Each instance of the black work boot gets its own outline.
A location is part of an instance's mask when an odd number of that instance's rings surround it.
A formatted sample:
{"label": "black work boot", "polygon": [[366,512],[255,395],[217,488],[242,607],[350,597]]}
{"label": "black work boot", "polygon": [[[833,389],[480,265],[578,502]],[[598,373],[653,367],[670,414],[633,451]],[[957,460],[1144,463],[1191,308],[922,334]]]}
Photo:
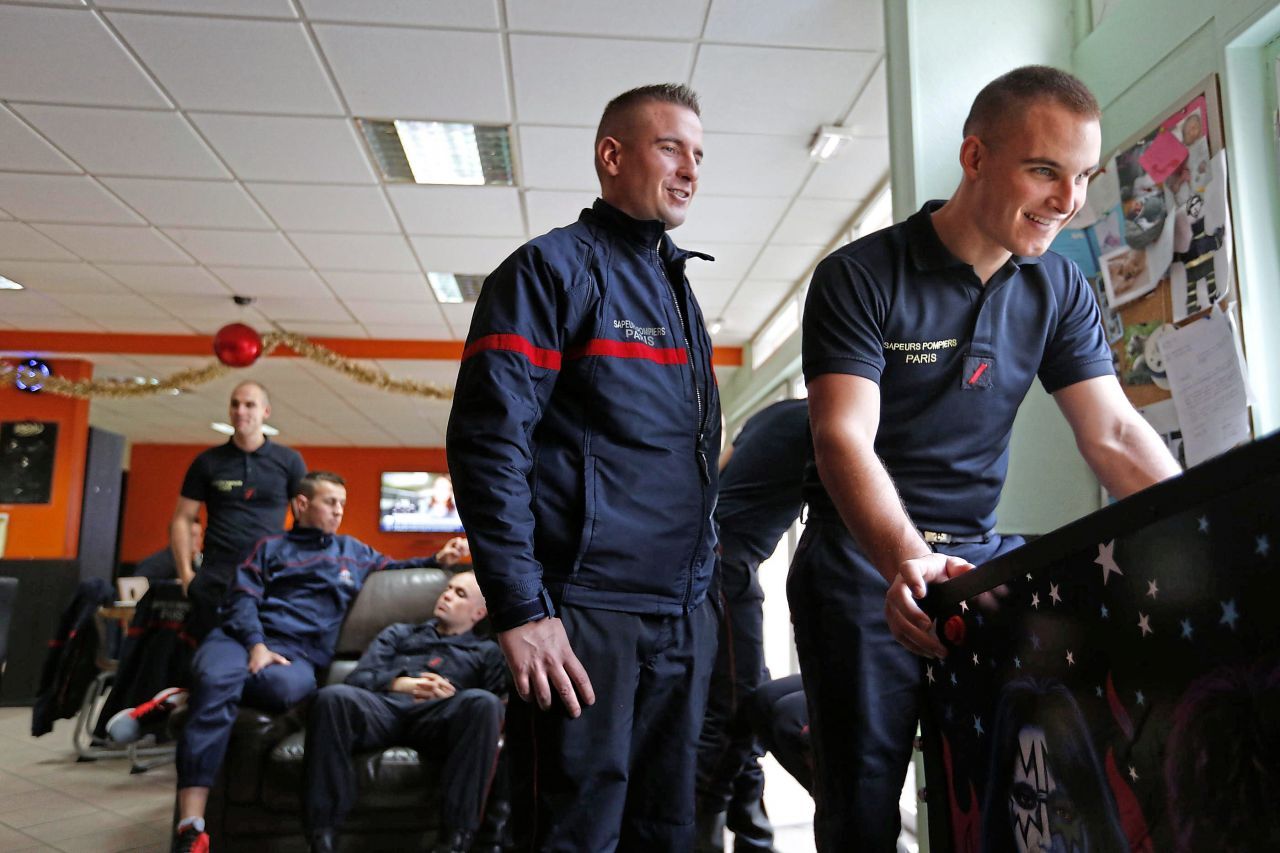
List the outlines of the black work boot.
{"label": "black work boot", "polygon": [[773,846],[774,831],[765,809],[762,798],[757,798],[745,803],[734,800],[729,806],[725,823],[734,836],[734,853],[749,853],[749,851],[767,851],[767,853],[776,853]]}
{"label": "black work boot", "polygon": [[726,823],[726,815],[724,811],[714,811],[710,809],[705,809],[700,802],[696,814],[695,847],[696,853],[724,853],[724,831]]}
{"label": "black work boot", "polygon": [[432,853],[470,853],[474,833],[469,830],[451,830],[442,828],[434,847],[431,848]]}
{"label": "black work boot", "polygon": [[309,837],[310,849],[311,853],[335,853],[337,848],[337,834],[335,830],[331,829],[320,829],[312,832]]}

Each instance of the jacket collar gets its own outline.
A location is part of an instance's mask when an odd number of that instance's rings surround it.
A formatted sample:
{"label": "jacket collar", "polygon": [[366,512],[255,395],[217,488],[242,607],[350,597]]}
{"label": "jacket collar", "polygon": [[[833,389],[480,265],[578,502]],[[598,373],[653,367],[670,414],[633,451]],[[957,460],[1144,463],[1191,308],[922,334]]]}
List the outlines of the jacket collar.
{"label": "jacket collar", "polygon": [[665,224],[658,220],[636,220],[602,199],[598,197],[592,207],[583,211],[579,220],[601,225],[622,236],[629,241],[647,249],[657,248],[660,256],[669,261],[682,261],[690,257],[696,257],[709,261],[714,261],[713,257],[703,253],[681,249],[675,245],[667,233]]}
{"label": "jacket collar", "polygon": [[288,541],[306,549],[317,550],[327,548],[334,541],[334,534],[324,533],[316,528],[296,525],[286,534]]}

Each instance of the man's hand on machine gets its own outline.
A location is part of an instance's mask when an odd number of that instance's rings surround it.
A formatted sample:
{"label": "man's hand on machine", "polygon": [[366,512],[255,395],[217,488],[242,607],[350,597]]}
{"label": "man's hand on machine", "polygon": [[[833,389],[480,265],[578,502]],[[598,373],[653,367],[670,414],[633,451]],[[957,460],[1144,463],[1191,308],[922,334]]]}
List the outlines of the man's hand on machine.
{"label": "man's hand on machine", "polygon": [[960,558],[940,553],[930,553],[903,562],[886,596],[885,613],[891,633],[898,642],[913,653],[921,656],[940,659],[946,657],[947,651],[933,630],[933,621],[915,602],[925,597],[928,583],[955,577],[974,568],[974,565]]}

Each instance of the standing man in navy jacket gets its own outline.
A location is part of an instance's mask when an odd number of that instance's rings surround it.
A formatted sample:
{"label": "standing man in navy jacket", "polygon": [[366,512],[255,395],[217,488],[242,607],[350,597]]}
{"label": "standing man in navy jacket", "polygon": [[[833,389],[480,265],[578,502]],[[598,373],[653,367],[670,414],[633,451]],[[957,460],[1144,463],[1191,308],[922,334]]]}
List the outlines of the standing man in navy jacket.
{"label": "standing man in navy jacket", "polygon": [[697,98],[687,87],[669,83],[628,91],[606,106],[597,134],[594,160],[603,196],[575,222],[524,244],[488,278],[476,307],[457,383],[446,443],[460,511],[470,536],[478,577],[521,701],[510,705],[507,728],[513,775],[513,824],[527,847],[542,851],[685,850],[693,848],[695,755],[715,641],[715,617],[706,594],[714,563],[714,527],[720,414],[708,333],[684,272],[687,260],[701,255],[678,249],[664,232],[684,222],[697,185],[703,143]]}
{"label": "standing man in navy jacket", "polygon": [[176,754],[179,822],[174,847],[178,852],[208,850],[203,818],[209,790],[222,763],[241,702],[269,711],[284,711],[316,691],[315,669],[330,663],[346,612],[371,571],[422,566],[453,565],[465,555],[466,540],[453,539],[434,557],[393,561],[353,537],[335,534],[346,508],[345,481],[334,473],[314,471],[304,475],[292,507],[296,523],[289,533],[262,538],[237,569],[235,581],[224,605],[222,627],[213,630],[200,645],[193,660],[188,722],[179,735]]}

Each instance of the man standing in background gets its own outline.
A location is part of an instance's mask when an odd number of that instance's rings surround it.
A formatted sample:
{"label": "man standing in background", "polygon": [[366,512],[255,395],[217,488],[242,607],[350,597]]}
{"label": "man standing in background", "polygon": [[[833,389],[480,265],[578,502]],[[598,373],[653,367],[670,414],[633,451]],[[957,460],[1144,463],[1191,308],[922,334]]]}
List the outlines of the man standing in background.
{"label": "man standing in background", "polygon": [[[245,380],[233,389],[228,414],[234,433],[226,443],[201,452],[188,468],[170,526],[170,542],[177,574],[192,605],[186,629],[198,642],[218,624],[217,609],[241,559],[256,540],[282,531],[289,502],[297,493],[306,468],[299,452],[269,441],[263,427],[271,412],[267,390],[255,380]],[[192,526],[198,520],[201,503],[205,506],[207,519],[200,572],[195,572]]]}

